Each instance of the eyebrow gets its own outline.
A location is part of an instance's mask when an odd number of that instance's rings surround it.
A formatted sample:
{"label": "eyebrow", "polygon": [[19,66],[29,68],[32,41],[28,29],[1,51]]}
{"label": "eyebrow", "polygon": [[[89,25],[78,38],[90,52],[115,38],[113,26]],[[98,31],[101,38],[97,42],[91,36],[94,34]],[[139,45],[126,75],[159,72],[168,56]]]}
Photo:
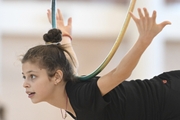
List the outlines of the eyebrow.
{"label": "eyebrow", "polygon": [[[26,72],[28,74],[32,72],[37,72],[35,71],[31,70]],[[22,74],[24,75],[23,71]]]}

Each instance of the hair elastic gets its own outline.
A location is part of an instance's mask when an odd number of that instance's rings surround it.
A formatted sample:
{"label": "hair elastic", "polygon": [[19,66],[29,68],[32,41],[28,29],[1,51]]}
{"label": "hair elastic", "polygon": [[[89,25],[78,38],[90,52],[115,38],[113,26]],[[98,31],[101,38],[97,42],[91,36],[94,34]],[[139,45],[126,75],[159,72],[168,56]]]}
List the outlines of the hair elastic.
{"label": "hair elastic", "polygon": [[49,42],[44,43],[47,45],[60,45],[60,42],[55,43]]}

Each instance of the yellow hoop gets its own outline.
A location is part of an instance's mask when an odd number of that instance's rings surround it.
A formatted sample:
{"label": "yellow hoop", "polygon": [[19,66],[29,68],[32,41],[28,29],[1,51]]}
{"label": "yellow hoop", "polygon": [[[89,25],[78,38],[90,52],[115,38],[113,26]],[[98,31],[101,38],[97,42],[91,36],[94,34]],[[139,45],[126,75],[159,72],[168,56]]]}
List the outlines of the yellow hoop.
{"label": "yellow hoop", "polygon": [[80,80],[86,80],[90,79],[94,77],[103,70],[112,58],[115,53],[117,50],[123,38],[126,31],[131,17],[130,18],[129,12],[133,12],[135,6],[136,0],[131,0],[128,10],[128,12],[126,16],[126,18],[123,25],[122,29],[119,34],[112,48],[107,56],[100,66],[93,72],[90,74],[86,76],[78,76]]}

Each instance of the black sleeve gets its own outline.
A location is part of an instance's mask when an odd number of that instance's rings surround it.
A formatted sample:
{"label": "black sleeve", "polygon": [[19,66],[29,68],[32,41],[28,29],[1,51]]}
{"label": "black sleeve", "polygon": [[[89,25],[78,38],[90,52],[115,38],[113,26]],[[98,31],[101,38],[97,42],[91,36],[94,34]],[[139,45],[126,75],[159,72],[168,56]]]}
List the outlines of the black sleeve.
{"label": "black sleeve", "polygon": [[78,83],[74,83],[67,85],[66,89],[68,94],[68,96],[70,100],[73,107],[77,109],[83,110],[87,110],[92,111],[90,110],[96,111],[100,111],[108,104],[107,100],[110,101],[107,99],[108,97],[108,95],[106,95],[106,100],[103,97],[101,94],[99,89],[97,85],[97,81],[98,79],[96,78],[91,80],[79,82]]}
{"label": "black sleeve", "polygon": [[180,70],[175,70],[167,72],[166,72],[160,75],[160,77],[161,77],[168,81],[169,84],[170,82],[170,88],[176,91],[180,92]]}

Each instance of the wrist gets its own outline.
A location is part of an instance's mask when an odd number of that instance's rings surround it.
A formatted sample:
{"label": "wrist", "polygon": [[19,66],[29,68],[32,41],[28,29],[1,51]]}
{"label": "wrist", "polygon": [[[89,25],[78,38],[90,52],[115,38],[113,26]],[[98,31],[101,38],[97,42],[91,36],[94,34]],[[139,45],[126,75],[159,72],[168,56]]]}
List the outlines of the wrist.
{"label": "wrist", "polygon": [[138,41],[136,42],[138,42],[142,45],[145,46],[149,46],[153,40],[153,38],[148,36],[142,36],[144,37],[139,37]]}
{"label": "wrist", "polygon": [[60,43],[62,44],[60,45],[67,44],[71,43],[71,39],[67,36],[62,36],[62,41]]}
{"label": "wrist", "polygon": [[62,37],[69,37],[70,39],[71,41],[72,39],[71,35],[67,34],[62,34]]}

